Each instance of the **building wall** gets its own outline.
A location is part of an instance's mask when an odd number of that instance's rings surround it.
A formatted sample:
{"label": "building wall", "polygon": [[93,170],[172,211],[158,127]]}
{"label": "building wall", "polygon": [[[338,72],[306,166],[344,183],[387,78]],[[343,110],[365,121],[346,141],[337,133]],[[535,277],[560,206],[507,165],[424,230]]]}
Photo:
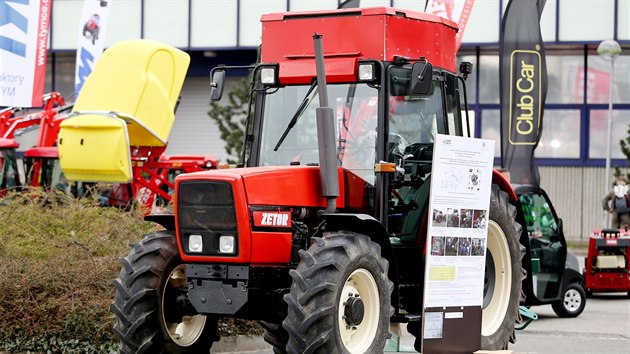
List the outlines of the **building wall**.
{"label": "building wall", "polygon": [[604,183],[605,173],[604,168],[588,167],[540,167],[541,186],[548,194],[557,212],[559,217],[563,219],[564,232],[567,240],[576,241],[587,241],[592,230],[602,227],[605,214],[601,206],[601,201],[605,195],[606,185],[612,186]]}
{"label": "building wall", "polygon": [[[260,44],[261,30],[259,19],[262,14],[273,12],[336,9],[340,0],[123,0],[110,0],[110,21],[106,38],[106,46],[126,39],[143,38],[159,40],[177,47],[192,50],[239,48],[254,48]],[[571,44],[587,42],[596,43],[604,39],[613,38],[622,41],[630,41],[630,1],[626,0],[547,0],[541,21],[543,40],[548,43],[564,43]],[[463,39],[464,46],[492,45],[498,43],[501,16],[508,4],[508,0],[476,0]],[[52,31],[50,45],[51,50],[72,50],[76,48],[80,25],[78,22],[84,0],[53,0]],[[392,6],[423,12],[426,1],[420,0],[361,0],[361,7]]]}

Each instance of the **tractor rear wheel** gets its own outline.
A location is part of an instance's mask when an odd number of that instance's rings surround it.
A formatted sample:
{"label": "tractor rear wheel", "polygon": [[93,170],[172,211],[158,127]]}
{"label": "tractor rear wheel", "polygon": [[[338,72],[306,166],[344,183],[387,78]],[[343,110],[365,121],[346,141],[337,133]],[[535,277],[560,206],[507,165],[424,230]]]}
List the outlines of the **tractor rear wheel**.
{"label": "tractor rear wheel", "polygon": [[185,275],[185,267],[179,256],[174,233],[166,231],[159,231],[148,235],[139,243],[134,245],[128,256],[121,260],[122,268],[118,279],[114,280],[116,294],[111,309],[117,319],[113,331],[121,339],[121,353],[208,353],[213,342],[219,339],[216,332],[218,320],[194,313],[188,308],[184,308],[178,298],[186,293],[188,287]]}
{"label": "tractor rear wheel", "polygon": [[323,353],[357,354],[382,352],[389,329],[390,318],[393,313],[391,302],[393,284],[388,278],[388,261],[381,256],[380,246],[372,241],[365,235],[345,231],[325,233],[323,238],[313,238],[309,249],[300,251],[300,261],[296,269],[290,271],[293,282],[289,293],[284,298],[288,305],[288,314],[282,325],[289,334],[287,352],[291,354],[304,353]]}
{"label": "tractor rear wheel", "polygon": [[491,194],[487,244],[486,263],[482,317],[481,350],[495,350],[506,349],[509,342],[515,342],[515,326],[519,317],[519,304],[523,297],[521,286],[527,272],[522,267],[522,259],[526,249],[519,241],[522,227],[516,220],[516,207],[508,203],[508,194],[499,189],[497,185],[493,185]]}
{"label": "tractor rear wheel", "polygon": [[580,315],[585,308],[586,300],[586,295],[581,285],[575,283],[571,283],[566,288],[562,297],[559,301],[552,303],[552,310],[560,317],[565,318],[576,317]]}

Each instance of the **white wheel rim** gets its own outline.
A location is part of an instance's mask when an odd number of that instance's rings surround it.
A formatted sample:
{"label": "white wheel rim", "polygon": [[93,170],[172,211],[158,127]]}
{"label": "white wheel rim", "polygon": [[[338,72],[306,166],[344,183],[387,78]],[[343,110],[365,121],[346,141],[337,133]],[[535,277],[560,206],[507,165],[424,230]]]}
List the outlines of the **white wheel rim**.
{"label": "white wheel rim", "polygon": [[482,336],[489,336],[493,334],[499,329],[503,322],[509,303],[512,284],[512,271],[510,259],[509,248],[505,234],[496,222],[491,220],[488,224],[488,232],[487,249],[492,255],[494,261],[495,279],[494,290],[492,298],[488,305],[482,310]]}
{"label": "white wheel rim", "polygon": [[572,313],[577,311],[581,305],[582,300],[580,295],[578,291],[574,289],[568,289],[565,293],[563,302],[564,306],[567,311]]}
{"label": "white wheel rim", "polygon": [[[182,347],[187,347],[195,343],[201,335],[205,326],[206,320],[206,316],[202,315],[188,316],[183,316],[181,323],[175,323],[167,322],[163,314],[162,319],[169,336],[173,342]],[[171,306],[174,304],[168,304],[164,305],[164,295],[169,284],[174,288],[187,288],[187,283],[185,275],[185,265],[179,265],[170,274],[162,292],[162,302],[163,306]]]}
{"label": "white wheel rim", "polygon": [[[380,303],[379,298],[378,288],[374,279],[371,273],[364,269],[357,269],[349,276],[344,285],[342,291],[338,306],[339,310],[338,319],[339,330],[342,341],[346,349],[353,354],[361,354],[366,352],[372,343],[376,334],[378,328]],[[356,326],[348,326],[344,314],[345,304],[351,296],[355,298],[357,294],[364,304],[364,314],[362,322]]]}

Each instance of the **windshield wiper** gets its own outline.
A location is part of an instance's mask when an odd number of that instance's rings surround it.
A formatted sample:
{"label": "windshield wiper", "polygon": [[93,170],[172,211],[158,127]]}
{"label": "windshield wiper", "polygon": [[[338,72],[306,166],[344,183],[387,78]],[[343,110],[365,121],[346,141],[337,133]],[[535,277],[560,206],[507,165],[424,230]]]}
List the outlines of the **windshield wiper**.
{"label": "windshield wiper", "polygon": [[279,147],[285,139],[288,134],[293,127],[297,122],[308,105],[310,101],[309,96],[313,91],[317,84],[317,80],[314,80],[309,88],[309,89],[301,102],[299,106],[285,130],[277,143],[272,151],[277,151]]}

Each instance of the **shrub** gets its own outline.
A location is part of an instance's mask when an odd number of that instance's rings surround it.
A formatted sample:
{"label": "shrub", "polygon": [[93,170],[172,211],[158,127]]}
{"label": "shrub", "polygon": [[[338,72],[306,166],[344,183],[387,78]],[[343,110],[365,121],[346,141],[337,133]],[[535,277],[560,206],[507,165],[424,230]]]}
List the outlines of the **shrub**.
{"label": "shrub", "polygon": [[[63,194],[35,189],[30,189],[25,192],[10,194],[0,201],[0,314],[0,350],[11,351],[30,351],[76,353],[113,353],[118,351],[118,343],[111,330],[114,323],[114,316],[109,310],[115,290],[111,280],[117,277],[120,270],[119,258],[126,256],[130,249],[130,244],[139,241],[142,236],[160,227],[142,220],[142,211],[135,209],[127,211],[113,208],[100,208],[97,199],[75,199]],[[236,320],[224,320],[219,327],[220,336],[229,336],[241,334],[261,334],[262,330],[255,322]]]}
{"label": "shrub", "polygon": [[143,221],[137,211],[124,211],[112,208],[100,208],[97,201],[92,199],[74,199],[63,194],[46,193],[39,189],[31,189],[26,192],[7,196],[0,207],[0,218],[2,225],[0,232],[0,313],[0,344],[8,350],[17,343],[23,343],[18,350],[45,350],[46,346],[63,344],[67,350],[76,342],[90,342],[98,353],[105,348],[99,346],[113,339],[111,332],[113,318],[109,310],[114,291],[111,280],[116,277],[120,267],[118,259],[128,251],[129,244],[157,227]]}

